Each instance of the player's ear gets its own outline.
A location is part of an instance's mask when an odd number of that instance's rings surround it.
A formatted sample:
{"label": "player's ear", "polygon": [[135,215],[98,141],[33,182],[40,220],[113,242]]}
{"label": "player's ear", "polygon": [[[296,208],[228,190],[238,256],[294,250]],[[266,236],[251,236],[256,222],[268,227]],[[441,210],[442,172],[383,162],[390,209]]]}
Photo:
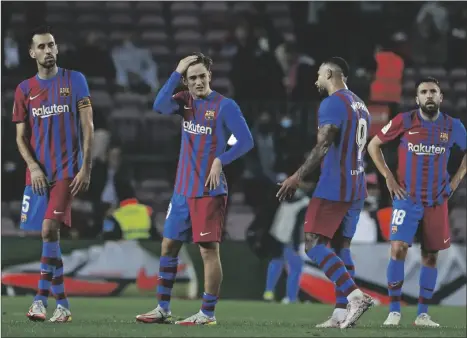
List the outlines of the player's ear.
{"label": "player's ear", "polygon": [[440,93],[440,104],[443,100],[443,93]]}
{"label": "player's ear", "polygon": [[332,75],[332,71],[331,69],[327,69],[326,72],[326,78],[327,80],[331,79]]}
{"label": "player's ear", "polygon": [[210,83],[212,79],[212,73],[210,70],[208,73],[208,83]]}
{"label": "player's ear", "polygon": [[36,59],[36,57],[35,53],[31,47],[29,50],[29,54],[32,59]]}
{"label": "player's ear", "polygon": [[416,95],[415,100],[418,107],[420,105],[418,97]]}
{"label": "player's ear", "polygon": [[183,76],[182,79],[182,83],[186,86],[188,86],[188,82],[186,78],[186,77]]}

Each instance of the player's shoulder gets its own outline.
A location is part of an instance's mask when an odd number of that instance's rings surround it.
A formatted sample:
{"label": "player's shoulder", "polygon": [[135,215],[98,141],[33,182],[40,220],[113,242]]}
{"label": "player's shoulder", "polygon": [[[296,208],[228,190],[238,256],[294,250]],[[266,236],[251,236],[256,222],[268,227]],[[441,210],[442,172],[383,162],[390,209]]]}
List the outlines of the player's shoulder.
{"label": "player's shoulder", "polygon": [[66,77],[66,76],[70,76],[72,80],[78,81],[85,80],[86,78],[84,74],[82,72],[75,70],[63,68],[60,69],[61,73],[60,75]]}
{"label": "player's shoulder", "polygon": [[39,82],[37,81],[36,80],[36,75],[33,76],[28,78],[20,82],[17,86],[16,90],[20,90],[25,96],[34,86],[39,86]]}
{"label": "player's shoulder", "polygon": [[444,112],[440,112],[441,115],[443,119],[443,123],[449,125],[451,125],[453,128],[464,127],[463,123],[462,122],[459,118],[456,118]]}

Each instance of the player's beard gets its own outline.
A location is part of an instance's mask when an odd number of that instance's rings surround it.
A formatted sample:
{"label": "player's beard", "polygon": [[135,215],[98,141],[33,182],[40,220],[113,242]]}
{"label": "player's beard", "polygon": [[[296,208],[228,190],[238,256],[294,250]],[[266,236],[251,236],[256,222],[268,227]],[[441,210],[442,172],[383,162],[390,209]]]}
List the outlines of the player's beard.
{"label": "player's beard", "polygon": [[45,59],[42,63],[39,63],[42,68],[48,69],[52,68],[56,65],[56,61],[55,58],[47,58],[49,59]]}
{"label": "player's beard", "polygon": [[[427,114],[429,116],[435,116],[439,109],[439,105],[437,104],[433,101],[429,101],[422,105],[420,105],[420,109],[421,109],[423,113]],[[428,107],[427,105],[428,102]]]}

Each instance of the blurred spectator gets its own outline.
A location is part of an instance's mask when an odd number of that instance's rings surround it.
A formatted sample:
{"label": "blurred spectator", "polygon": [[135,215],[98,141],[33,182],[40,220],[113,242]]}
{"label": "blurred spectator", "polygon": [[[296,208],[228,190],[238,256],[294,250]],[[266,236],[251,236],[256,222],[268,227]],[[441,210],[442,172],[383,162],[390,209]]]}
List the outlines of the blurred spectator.
{"label": "blurred spectator", "polygon": [[16,70],[20,64],[20,59],[18,42],[13,31],[9,29],[6,32],[5,37],[3,42],[4,54],[4,66],[10,71]]}
{"label": "blurred spectator", "polygon": [[120,147],[112,146],[109,150],[105,160],[97,159],[94,163],[91,176],[92,178],[90,188],[88,194],[89,198],[93,205],[94,223],[93,228],[89,234],[83,234],[83,236],[88,235],[92,237],[96,235],[100,232],[105,217],[113,213],[116,207],[124,200],[135,196],[135,192],[132,183],[132,176],[128,167],[122,161]]}
{"label": "blurred spectator", "polygon": [[137,91],[148,92],[148,90],[143,90],[140,85],[143,83],[150,88],[151,92],[156,92],[159,88],[158,71],[158,67],[151,53],[148,49],[136,46],[132,39],[132,35],[129,33],[119,46],[116,46],[112,51],[112,57],[116,70],[116,83],[126,90],[133,89]]}
{"label": "blurred spectator", "polygon": [[318,97],[318,92],[312,89],[317,78],[317,71],[319,67],[313,58],[300,52],[297,45],[293,42],[288,42],[285,47],[285,76],[283,80],[284,85],[288,94],[289,99],[297,101],[305,101],[319,98]]}
{"label": "blurred spectator", "polygon": [[[303,154],[305,150],[304,148],[303,141],[300,137],[299,129],[289,115],[284,115],[281,119],[275,137],[276,142],[277,160],[276,158],[275,168],[278,173],[282,173],[288,176],[294,172],[303,163]],[[311,145],[304,145],[310,148],[311,150]]]}
{"label": "blurred spectator", "polygon": [[441,2],[426,2],[420,9],[416,18],[415,32],[414,36],[412,57],[415,62],[420,64],[435,65],[439,65],[445,63],[447,59],[447,44],[449,25],[448,11]]}
{"label": "blurred spectator", "polygon": [[87,36],[84,43],[78,49],[75,68],[76,67],[88,77],[102,77],[106,79],[108,83],[112,83],[115,81],[116,71],[110,55],[109,50],[106,45],[106,41],[99,36],[97,32],[91,30]]}

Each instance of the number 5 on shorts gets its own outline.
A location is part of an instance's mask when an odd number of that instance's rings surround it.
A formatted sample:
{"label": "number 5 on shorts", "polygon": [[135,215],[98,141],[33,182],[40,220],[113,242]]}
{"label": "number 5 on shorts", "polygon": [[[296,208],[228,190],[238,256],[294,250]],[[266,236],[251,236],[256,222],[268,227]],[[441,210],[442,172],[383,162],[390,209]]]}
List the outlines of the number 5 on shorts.
{"label": "number 5 on shorts", "polygon": [[22,208],[22,212],[24,213],[28,213],[30,205],[29,200],[30,200],[30,196],[26,195],[23,196]]}
{"label": "number 5 on shorts", "polygon": [[392,217],[391,224],[395,225],[399,225],[403,224],[405,216],[406,216],[406,210],[394,209],[392,215]]}

